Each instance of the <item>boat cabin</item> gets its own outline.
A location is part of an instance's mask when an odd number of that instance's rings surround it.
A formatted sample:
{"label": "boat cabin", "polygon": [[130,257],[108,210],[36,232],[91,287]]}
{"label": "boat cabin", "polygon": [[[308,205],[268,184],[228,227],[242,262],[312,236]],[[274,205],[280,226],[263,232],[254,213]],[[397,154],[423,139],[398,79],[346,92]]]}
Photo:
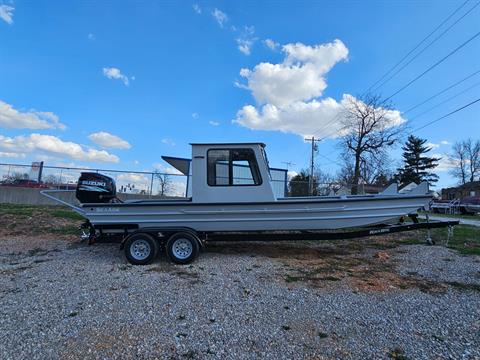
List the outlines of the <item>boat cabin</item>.
{"label": "boat cabin", "polygon": [[270,202],[276,200],[272,179],[265,151],[265,143],[192,143],[192,152],[191,169],[185,165],[185,161],[190,162],[190,159],[183,159],[163,157],[167,162],[186,175],[191,175],[191,188],[192,202],[200,203],[259,202]]}

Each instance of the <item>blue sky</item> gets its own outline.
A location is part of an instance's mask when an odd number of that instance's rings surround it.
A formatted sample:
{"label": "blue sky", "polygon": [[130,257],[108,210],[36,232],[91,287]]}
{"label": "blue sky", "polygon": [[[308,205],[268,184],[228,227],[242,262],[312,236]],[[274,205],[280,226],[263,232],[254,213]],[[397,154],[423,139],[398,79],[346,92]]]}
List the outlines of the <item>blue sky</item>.
{"label": "blue sky", "polygon": [[[309,145],[303,141],[303,135],[331,136],[319,144],[320,152],[329,158],[319,157],[318,166],[325,171],[336,173],[338,156],[335,116],[344,96],[358,96],[377,80],[464,1],[322,1],[281,2],[227,1],[223,2],[159,1],[0,1],[0,162],[28,163],[40,159],[51,165],[71,165],[131,170],[151,170],[161,162],[160,155],[190,157],[189,142],[265,141],[272,167],[284,167],[283,161],[293,162],[296,171],[309,166]],[[478,98],[480,93],[480,73],[436,99],[407,114],[402,112],[455,82],[480,69],[480,37],[476,39],[392,99],[398,112],[391,116],[407,120],[439,103],[443,105],[411,121],[411,129],[416,128]],[[477,7],[378,91],[387,97],[480,30],[480,7]],[[450,143],[480,134],[479,104],[414,133],[429,140],[435,148],[432,153],[444,155],[450,151]],[[441,186],[454,183],[445,161],[439,174]],[[438,33],[477,3],[471,0]],[[467,91],[449,102],[443,101],[470,87]],[[398,148],[390,154],[394,161],[400,158]]]}

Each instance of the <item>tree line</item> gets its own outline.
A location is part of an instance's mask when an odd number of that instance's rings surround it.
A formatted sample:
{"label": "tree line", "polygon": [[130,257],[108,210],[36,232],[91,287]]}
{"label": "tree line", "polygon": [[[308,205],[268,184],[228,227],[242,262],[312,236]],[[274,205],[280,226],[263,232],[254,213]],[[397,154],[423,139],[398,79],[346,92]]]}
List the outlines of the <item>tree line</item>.
{"label": "tree line", "polygon": [[[442,159],[451,167],[450,173],[462,184],[478,180],[480,176],[480,141],[469,139],[455,143],[450,154],[445,155],[445,159],[428,155],[432,149],[428,144],[428,140],[409,134],[406,138],[407,128],[404,124],[398,123],[400,113],[394,110],[391,103],[386,102],[379,97],[367,94],[359,100],[353,98],[349,99],[344,107],[340,131],[343,135],[339,139],[338,146],[341,151],[341,167],[337,174],[333,175],[317,170],[313,180],[314,188],[313,195],[326,195],[330,192],[337,191],[340,185],[348,187],[351,194],[358,194],[365,184],[384,187],[394,182],[399,183],[401,188],[413,182],[418,183],[426,181],[431,185],[435,184],[439,178],[435,171]],[[303,170],[289,180],[289,192],[291,196],[304,196],[309,195],[308,183],[310,179],[308,170]],[[403,140],[402,157],[396,168],[389,154]]]}

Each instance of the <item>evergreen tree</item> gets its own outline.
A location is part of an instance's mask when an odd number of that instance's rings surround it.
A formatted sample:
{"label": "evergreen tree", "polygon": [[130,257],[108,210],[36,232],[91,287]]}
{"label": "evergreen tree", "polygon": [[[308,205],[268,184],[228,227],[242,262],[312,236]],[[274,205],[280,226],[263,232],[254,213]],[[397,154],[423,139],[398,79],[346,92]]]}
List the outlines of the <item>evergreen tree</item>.
{"label": "evergreen tree", "polygon": [[404,164],[403,168],[397,170],[396,179],[400,181],[401,185],[406,185],[412,182],[419,183],[426,180],[431,185],[438,181],[438,175],[430,171],[438,166],[438,162],[440,158],[429,157],[425,155],[432,149],[425,145],[428,141],[426,139],[422,139],[411,134],[402,148],[403,152],[402,156]]}
{"label": "evergreen tree", "polygon": [[[293,197],[304,196],[309,196],[309,182],[310,176],[306,170],[302,170],[301,172],[290,179],[289,184],[289,195]],[[313,195],[315,196],[317,195],[318,181],[314,175],[314,191]]]}

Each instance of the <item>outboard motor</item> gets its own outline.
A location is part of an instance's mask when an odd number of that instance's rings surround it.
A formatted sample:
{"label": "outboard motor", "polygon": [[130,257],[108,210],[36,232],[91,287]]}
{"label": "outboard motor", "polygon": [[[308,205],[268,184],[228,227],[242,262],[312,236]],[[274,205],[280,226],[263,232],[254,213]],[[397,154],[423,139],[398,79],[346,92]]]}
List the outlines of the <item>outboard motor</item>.
{"label": "outboard motor", "polygon": [[109,177],[98,173],[86,172],[82,172],[77,184],[76,193],[76,198],[82,203],[107,203],[116,198],[116,188],[115,181]]}

